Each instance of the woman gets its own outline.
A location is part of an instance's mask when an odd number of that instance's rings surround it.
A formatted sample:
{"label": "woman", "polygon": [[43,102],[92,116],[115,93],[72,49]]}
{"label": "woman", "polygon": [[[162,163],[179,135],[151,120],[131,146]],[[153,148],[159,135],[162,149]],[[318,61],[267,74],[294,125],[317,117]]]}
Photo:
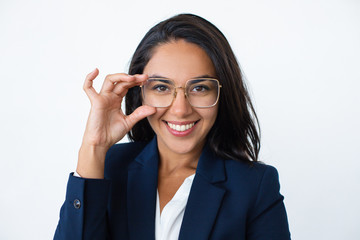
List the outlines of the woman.
{"label": "woman", "polygon": [[[91,86],[98,73],[97,69],[88,75],[83,87],[91,102],[91,108],[79,156],[76,176],[70,174],[65,202],[62,207],[58,226],[55,235],[55,239],[264,239],[290,239],[286,213],[279,187],[277,171],[272,167],[257,162],[260,145],[257,127],[257,119],[243,80],[237,61],[225,37],[214,25],[202,18],[189,14],[181,14],[157,24],[145,36],[134,53],[128,74],[113,74],[107,76],[99,93]],[[113,145],[127,134],[133,142]],[[121,110],[121,101],[126,96],[126,116]]]}

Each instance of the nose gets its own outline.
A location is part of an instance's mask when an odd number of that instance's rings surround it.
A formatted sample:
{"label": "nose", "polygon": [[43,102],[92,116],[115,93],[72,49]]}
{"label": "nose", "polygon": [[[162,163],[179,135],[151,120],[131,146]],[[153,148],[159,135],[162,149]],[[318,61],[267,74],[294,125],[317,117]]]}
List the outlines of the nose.
{"label": "nose", "polygon": [[187,116],[191,114],[193,111],[192,107],[189,102],[185,95],[184,88],[180,87],[179,86],[176,90],[176,94],[172,103],[169,109],[169,112],[174,115],[178,117],[178,118],[182,118]]}

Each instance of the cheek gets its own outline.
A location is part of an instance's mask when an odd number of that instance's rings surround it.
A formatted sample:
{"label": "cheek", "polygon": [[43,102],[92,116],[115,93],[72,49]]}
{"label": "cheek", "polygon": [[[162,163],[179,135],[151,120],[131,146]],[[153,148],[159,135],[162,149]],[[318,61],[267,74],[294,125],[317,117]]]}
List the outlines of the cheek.
{"label": "cheek", "polygon": [[157,110],[156,113],[152,115],[147,117],[148,121],[153,129],[154,130],[160,126],[161,122],[161,117],[164,113],[164,109],[159,108],[155,109]]}
{"label": "cheek", "polygon": [[201,114],[203,118],[206,122],[207,126],[210,128],[212,127],[217,117],[218,111],[218,107],[213,107],[215,108],[210,108],[205,110],[204,108],[204,110]]}
{"label": "cheek", "polygon": [[207,109],[209,110],[207,113],[208,118],[212,120],[213,121],[215,121],[216,117],[217,119],[218,109],[218,105],[217,105],[212,108]]}

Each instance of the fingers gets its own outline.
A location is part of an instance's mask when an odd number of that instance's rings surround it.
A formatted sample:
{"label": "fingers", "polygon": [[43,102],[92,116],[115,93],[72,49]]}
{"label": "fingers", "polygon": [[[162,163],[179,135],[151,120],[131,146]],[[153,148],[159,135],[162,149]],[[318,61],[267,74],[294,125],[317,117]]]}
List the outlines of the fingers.
{"label": "fingers", "polygon": [[95,89],[93,88],[92,83],[93,85],[93,80],[98,76],[99,72],[99,71],[96,67],[92,72],[87,75],[84,83],[83,88],[88,97],[91,99],[97,95],[97,93]]}
{"label": "fingers", "polygon": [[122,82],[128,82],[134,79],[134,77],[130,75],[123,73],[119,73],[115,74],[111,74],[107,75],[103,83],[102,88],[100,92],[109,92],[113,91],[114,88],[117,83]]}
{"label": "fingers", "polygon": [[127,124],[129,127],[130,130],[137,122],[146,117],[156,113],[156,109],[157,108],[145,105],[144,105],[139,107],[133,112],[133,113],[127,116]]}
{"label": "fingers", "polygon": [[119,73],[115,74],[112,74],[107,76],[104,81],[102,88],[100,92],[113,92],[119,95],[125,90],[140,84],[147,79],[147,75],[130,75],[123,73]]}
{"label": "fingers", "polygon": [[[124,73],[119,73],[115,74],[111,74],[106,77],[103,84],[100,94],[105,93],[114,93],[123,98],[126,94],[129,88],[140,85],[147,80],[148,76],[144,74],[129,75]],[[93,86],[93,80],[99,75],[99,71],[96,67],[96,69],[87,75],[84,83],[83,88],[85,92],[89,98],[91,102],[99,95],[96,91]]]}
{"label": "fingers", "polygon": [[133,81],[125,82],[118,82],[115,86],[113,90],[113,92],[121,97],[124,97],[126,94],[129,88],[130,88],[141,85],[142,84],[148,79],[147,75],[140,75],[136,74],[138,75],[134,75],[134,79]]}

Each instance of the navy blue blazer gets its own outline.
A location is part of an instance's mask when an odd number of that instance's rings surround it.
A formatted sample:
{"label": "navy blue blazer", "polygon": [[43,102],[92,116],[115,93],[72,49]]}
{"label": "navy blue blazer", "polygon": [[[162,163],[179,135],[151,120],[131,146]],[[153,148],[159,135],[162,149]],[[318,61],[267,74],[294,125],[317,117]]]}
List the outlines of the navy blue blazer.
{"label": "navy blue blazer", "polygon": [[[206,145],[199,160],[187,203],[180,231],[179,239],[185,240],[192,239],[201,240],[205,239],[224,240],[286,240],[290,239],[287,217],[282,196],[279,191],[279,184],[277,170],[273,167],[259,163],[250,164],[238,161],[221,159],[212,153]],[[60,219],[53,239],[59,240],[82,239],[132,239],[136,240],[147,239],[155,239],[155,218],[158,172],[158,154],[156,138],[149,143],[130,143],[113,145],[107,153],[105,165],[105,179],[87,179],[75,177],[70,173],[66,195],[66,199],[60,211]]]}

